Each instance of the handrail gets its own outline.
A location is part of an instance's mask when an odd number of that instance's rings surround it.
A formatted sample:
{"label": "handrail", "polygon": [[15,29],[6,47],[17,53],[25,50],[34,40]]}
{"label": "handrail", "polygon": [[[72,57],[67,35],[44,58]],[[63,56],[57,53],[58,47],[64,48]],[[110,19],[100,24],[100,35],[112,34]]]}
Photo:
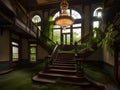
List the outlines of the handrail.
{"label": "handrail", "polygon": [[54,60],[56,57],[57,52],[58,48],[58,44],[57,43],[53,50],[51,54],[46,57],[47,59],[47,66],[50,65],[52,65]]}
{"label": "handrail", "polygon": [[82,37],[77,43],[83,42],[85,40],[89,37],[90,33],[88,33],[88,34]]}
{"label": "handrail", "polygon": [[58,45],[57,43],[53,50],[51,54],[52,58],[52,60],[54,60],[57,52],[58,46]]}
{"label": "handrail", "polygon": [[28,13],[24,11],[26,10],[23,10],[22,6],[16,1],[13,3],[15,3],[14,6],[11,6],[11,4],[9,4],[5,1],[3,1],[5,2],[1,1],[1,5],[3,5],[8,8],[4,8],[9,10],[7,11],[3,9],[2,12],[4,12],[11,21],[11,17],[13,22],[14,20],[13,24],[14,23],[18,25],[20,24],[20,27],[22,25],[23,26],[22,29],[23,29],[32,35],[36,37],[38,36],[38,30],[39,30],[37,26],[35,25],[27,14]]}
{"label": "handrail", "polygon": [[[27,15],[27,13],[25,12],[25,10],[23,10],[22,6],[17,2],[17,5],[16,8],[18,8],[19,9],[19,12],[16,11],[17,13],[16,17],[20,19],[24,24],[27,25],[28,28],[29,28],[29,30],[33,31],[35,33],[37,34],[38,31],[38,28],[36,24],[33,23],[30,17]],[[20,17],[22,16],[23,18]],[[19,12],[21,12],[19,13]],[[22,14],[22,15],[21,15]]]}

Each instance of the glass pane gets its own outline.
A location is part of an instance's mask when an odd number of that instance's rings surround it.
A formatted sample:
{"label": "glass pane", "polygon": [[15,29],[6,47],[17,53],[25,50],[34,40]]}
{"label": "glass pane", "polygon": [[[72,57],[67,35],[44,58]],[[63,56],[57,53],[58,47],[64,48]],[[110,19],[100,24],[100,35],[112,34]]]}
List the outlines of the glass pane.
{"label": "glass pane", "polygon": [[93,28],[99,28],[99,21],[94,21],[93,24]]}
{"label": "glass pane", "polygon": [[36,53],[36,47],[31,47],[30,49],[30,53]]}
{"label": "glass pane", "polygon": [[68,45],[70,45],[70,34],[63,34],[63,44]]}
{"label": "glass pane", "polygon": [[63,35],[63,44],[66,44],[66,37],[67,36]]}
{"label": "glass pane", "polygon": [[38,26],[38,29],[41,30],[41,26]]}
{"label": "glass pane", "polygon": [[67,9],[67,13],[69,17],[70,15],[70,9]]}
{"label": "glass pane", "polygon": [[30,61],[36,61],[36,54],[30,54]]}
{"label": "glass pane", "polygon": [[56,17],[60,16],[60,12],[57,12],[53,17],[53,21],[54,21]]}
{"label": "glass pane", "polygon": [[70,33],[70,29],[64,29],[66,30],[62,30],[62,33]]}
{"label": "glass pane", "polygon": [[73,43],[74,45],[75,41],[79,41],[81,38],[81,28],[76,28],[78,29],[73,29]]}
{"label": "glass pane", "polygon": [[98,13],[97,17],[100,18],[102,17],[102,12],[98,12]]}
{"label": "glass pane", "polygon": [[97,7],[99,8],[96,8],[93,14],[93,16],[100,17],[98,16],[102,16],[102,7]]}
{"label": "glass pane", "polygon": [[53,29],[54,28],[60,28],[60,26],[58,25],[54,25]]}
{"label": "glass pane", "polygon": [[12,50],[12,57],[13,61],[18,61],[19,56],[18,47],[14,47],[13,45]]}
{"label": "glass pane", "polygon": [[12,42],[12,45],[14,45],[18,46],[18,43],[14,42]]}
{"label": "glass pane", "polygon": [[37,46],[37,44],[30,44],[30,46]]}
{"label": "glass pane", "polygon": [[39,15],[35,15],[32,19],[33,24],[34,23],[38,23],[41,22],[41,19]]}
{"label": "glass pane", "polygon": [[70,45],[70,34],[67,34],[67,43],[65,44]]}
{"label": "glass pane", "polygon": [[58,30],[53,30],[53,41],[59,44],[60,44],[60,37],[61,39],[60,29],[56,29]]}
{"label": "glass pane", "polygon": [[77,12],[78,11],[72,10],[72,17],[75,19],[81,19],[81,15]]}
{"label": "glass pane", "polygon": [[73,24],[73,27],[81,27],[81,23],[77,24]]}

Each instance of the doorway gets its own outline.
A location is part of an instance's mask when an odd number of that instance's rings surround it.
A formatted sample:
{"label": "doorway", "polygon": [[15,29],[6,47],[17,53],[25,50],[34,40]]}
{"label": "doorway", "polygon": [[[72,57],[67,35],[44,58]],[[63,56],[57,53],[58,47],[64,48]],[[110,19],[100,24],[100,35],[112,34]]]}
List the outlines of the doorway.
{"label": "doorway", "polygon": [[70,34],[71,33],[63,33],[62,37],[63,35],[63,45],[70,45],[71,38],[69,37],[71,37]]}

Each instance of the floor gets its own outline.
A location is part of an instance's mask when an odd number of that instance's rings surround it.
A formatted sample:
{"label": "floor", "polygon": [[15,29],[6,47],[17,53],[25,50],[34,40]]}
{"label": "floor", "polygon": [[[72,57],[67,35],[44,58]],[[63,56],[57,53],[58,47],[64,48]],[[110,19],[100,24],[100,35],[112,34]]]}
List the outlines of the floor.
{"label": "floor", "polygon": [[[42,69],[42,65],[38,65],[36,66],[35,66],[27,68],[17,68],[17,69],[13,71],[8,74],[2,75],[0,75],[0,89],[3,90],[19,90],[17,89],[22,90],[102,90],[100,89],[99,89],[91,87],[88,89],[89,88],[84,89],[86,88],[82,88],[78,86],[76,86],[64,85],[60,83],[52,84],[42,84],[36,83],[32,81],[32,77],[39,71]],[[112,79],[109,77],[108,79],[108,75],[105,75],[107,74],[100,72],[102,71],[97,72],[94,72],[94,70],[90,69],[87,70],[86,68],[86,75],[88,71],[88,73],[92,73],[89,75],[88,76],[88,77],[98,84],[103,85],[104,85],[106,89],[105,90],[120,90],[120,89],[118,89],[118,84]],[[92,76],[94,75],[90,75],[93,74],[95,75],[94,78]],[[98,69],[96,70],[98,71]]]}

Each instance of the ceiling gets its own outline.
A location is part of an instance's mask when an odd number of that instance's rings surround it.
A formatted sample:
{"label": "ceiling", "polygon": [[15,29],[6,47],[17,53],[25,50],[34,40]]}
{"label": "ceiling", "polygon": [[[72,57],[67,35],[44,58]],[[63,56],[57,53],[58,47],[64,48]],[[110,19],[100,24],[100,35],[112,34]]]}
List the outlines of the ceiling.
{"label": "ceiling", "polygon": [[[17,0],[28,12],[33,11],[39,9],[44,9],[55,8],[59,7],[59,3],[63,0]],[[73,4],[71,5],[76,4],[81,4],[81,2],[87,3],[91,3],[91,1],[93,2],[92,3],[100,1],[99,2],[104,1],[102,0],[69,0],[68,1],[70,5]]]}

